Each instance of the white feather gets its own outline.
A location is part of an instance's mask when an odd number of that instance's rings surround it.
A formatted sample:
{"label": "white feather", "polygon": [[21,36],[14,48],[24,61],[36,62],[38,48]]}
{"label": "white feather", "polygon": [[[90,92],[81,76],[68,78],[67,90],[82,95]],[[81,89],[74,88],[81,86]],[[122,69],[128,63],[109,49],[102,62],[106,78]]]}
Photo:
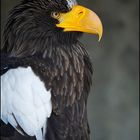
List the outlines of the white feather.
{"label": "white feather", "polygon": [[66,0],[68,4],[68,7],[71,8],[75,5],[77,5],[77,1],[75,0]]}
{"label": "white feather", "polygon": [[[51,91],[47,91],[44,84],[34,73],[30,67],[26,68],[19,68],[10,70],[5,74],[1,76],[1,119],[5,124],[9,123],[16,129],[17,125],[19,125],[25,132],[26,133],[31,136],[36,136],[36,140],[43,140],[45,135],[44,133],[46,128],[47,118],[50,117],[52,111],[51,96]],[[42,131],[43,128],[43,133]]]}

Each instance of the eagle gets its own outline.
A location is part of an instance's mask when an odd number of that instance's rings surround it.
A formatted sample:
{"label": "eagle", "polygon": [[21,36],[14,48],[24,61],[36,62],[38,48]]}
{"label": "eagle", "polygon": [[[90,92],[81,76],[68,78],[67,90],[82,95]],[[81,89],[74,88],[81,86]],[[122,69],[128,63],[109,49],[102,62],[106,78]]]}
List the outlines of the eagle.
{"label": "eagle", "polygon": [[9,13],[8,19],[3,32],[3,44],[1,48],[1,107],[1,139],[4,140],[90,140],[90,131],[87,116],[87,101],[92,79],[93,70],[89,55],[84,46],[79,40],[83,33],[88,33],[98,35],[100,40],[103,33],[103,27],[100,19],[94,12],[78,4],[76,0],[22,0],[19,4],[14,7]]}

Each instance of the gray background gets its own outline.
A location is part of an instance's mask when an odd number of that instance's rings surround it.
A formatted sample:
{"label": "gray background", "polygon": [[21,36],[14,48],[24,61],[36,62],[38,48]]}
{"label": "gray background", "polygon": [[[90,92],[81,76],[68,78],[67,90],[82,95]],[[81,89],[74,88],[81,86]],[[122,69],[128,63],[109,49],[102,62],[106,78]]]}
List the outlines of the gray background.
{"label": "gray background", "polygon": [[[139,43],[138,36],[139,38],[138,12],[139,6],[139,0],[79,0],[79,3],[93,10],[98,14],[102,21],[104,26],[104,34],[102,39],[100,43],[97,41],[97,37],[90,35],[84,35],[81,40],[85,45],[89,51],[91,56],[94,68],[93,84],[89,98],[88,105],[88,109],[89,119],[91,130],[91,140],[138,140],[139,135],[138,134],[138,95],[139,87],[138,89],[139,78],[138,69]],[[2,0],[2,21],[2,28],[3,30],[3,25],[6,20],[7,12],[12,6],[16,4],[18,0]]]}

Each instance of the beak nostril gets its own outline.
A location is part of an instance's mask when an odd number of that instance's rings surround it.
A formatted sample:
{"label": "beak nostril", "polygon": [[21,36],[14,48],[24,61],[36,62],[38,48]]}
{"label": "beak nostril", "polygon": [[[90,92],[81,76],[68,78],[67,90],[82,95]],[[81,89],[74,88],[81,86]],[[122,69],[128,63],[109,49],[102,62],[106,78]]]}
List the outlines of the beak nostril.
{"label": "beak nostril", "polygon": [[78,13],[78,16],[82,16],[84,12],[82,11]]}
{"label": "beak nostril", "polygon": [[78,13],[80,14],[79,15],[83,14],[83,11],[82,11]]}

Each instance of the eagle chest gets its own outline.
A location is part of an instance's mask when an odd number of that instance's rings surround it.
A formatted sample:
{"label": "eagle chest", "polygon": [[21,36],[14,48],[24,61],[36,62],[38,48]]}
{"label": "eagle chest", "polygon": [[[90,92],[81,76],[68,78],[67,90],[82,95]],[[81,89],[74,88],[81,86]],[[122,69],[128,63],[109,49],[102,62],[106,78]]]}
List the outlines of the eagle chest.
{"label": "eagle chest", "polygon": [[51,51],[44,52],[42,61],[38,59],[34,61],[31,65],[33,70],[40,78],[45,84],[47,90],[51,90],[52,98],[53,110],[58,114],[64,110],[64,107],[71,105],[76,101],[80,100],[82,97],[86,97],[85,100],[87,100],[88,88],[90,87],[91,81],[91,74],[92,68],[88,55],[85,50],[81,48],[70,50],[61,49],[61,51],[59,47],[59,49],[55,49],[55,52]]}

